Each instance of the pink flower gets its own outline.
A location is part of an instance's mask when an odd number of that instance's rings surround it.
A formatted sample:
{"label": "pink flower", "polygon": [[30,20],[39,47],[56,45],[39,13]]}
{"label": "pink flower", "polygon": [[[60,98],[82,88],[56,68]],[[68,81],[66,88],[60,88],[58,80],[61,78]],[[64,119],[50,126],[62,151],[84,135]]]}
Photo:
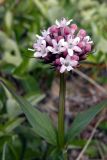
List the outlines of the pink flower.
{"label": "pink flower", "polygon": [[42,43],[44,39],[42,36],[36,35],[37,39],[35,43],[33,44],[33,48],[36,49],[37,49],[37,48],[42,46]]}
{"label": "pink flower", "polygon": [[79,39],[83,39],[86,35],[86,31],[84,29],[80,29],[77,35],[79,37],[81,38]]}
{"label": "pink flower", "polygon": [[48,30],[44,30],[41,32],[43,37],[44,37],[44,40],[50,33],[49,28]]}
{"label": "pink flower", "polygon": [[60,54],[60,53],[65,51],[67,46],[67,43],[63,40],[65,39],[60,39],[58,43],[54,38],[52,41],[53,46],[51,46],[53,47],[49,46],[46,48],[51,52],[53,53],[51,54]]}
{"label": "pink flower", "polygon": [[93,40],[92,42],[90,36],[85,36],[83,40],[83,42],[91,44],[93,43]]}
{"label": "pink flower", "polygon": [[71,32],[73,35],[78,28],[76,24],[72,24],[70,27],[71,28]]}
{"label": "pink flower", "polygon": [[48,49],[46,47],[46,42],[47,41],[43,40],[38,39],[41,40],[37,42],[39,43],[35,45],[37,46],[33,46],[36,48],[36,52],[34,53],[34,57],[46,57],[48,53]]}
{"label": "pink flower", "polygon": [[69,35],[67,39],[68,45],[68,49],[67,47],[68,53],[70,56],[73,56],[75,50],[77,52],[82,52],[81,48],[78,46],[77,46],[80,41],[80,39],[81,38],[77,37],[73,39],[71,35],[70,36]]}
{"label": "pink flower", "polygon": [[71,58],[68,54],[67,57],[65,59],[62,57],[60,57],[60,61],[61,65],[60,69],[60,73],[64,73],[62,72],[73,70],[73,67],[77,66],[78,62],[77,60],[73,59],[72,60],[72,56]]}

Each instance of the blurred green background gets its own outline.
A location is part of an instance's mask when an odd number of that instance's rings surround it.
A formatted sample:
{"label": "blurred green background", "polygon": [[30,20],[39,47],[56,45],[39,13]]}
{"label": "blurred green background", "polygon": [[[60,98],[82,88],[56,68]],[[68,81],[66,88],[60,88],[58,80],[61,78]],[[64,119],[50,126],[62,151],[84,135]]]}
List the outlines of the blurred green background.
{"label": "blurred green background", "polygon": [[[107,61],[107,1],[105,0],[39,0],[0,0],[0,77],[4,80],[21,95],[31,102],[35,106],[42,101],[51,87],[52,83],[54,79],[54,72],[47,66],[43,64],[38,62],[35,58],[32,58],[32,52],[28,52],[28,48],[32,48],[32,45],[35,39],[35,35],[40,33],[41,29],[46,29],[49,25],[53,24],[55,20],[64,17],[71,19],[73,18],[75,23],[77,23],[79,27],[87,30],[89,34],[92,38],[94,42],[94,53],[89,56],[87,60],[83,65],[91,71],[91,75],[94,79],[96,81],[102,85],[106,85],[107,81],[107,73],[106,69]],[[25,119],[23,114],[20,108],[9,92],[5,91],[0,87],[0,160],[48,160],[51,152],[51,148],[47,144],[35,135]],[[91,149],[89,148],[87,154],[92,157],[98,155],[95,148]],[[77,145],[83,146],[85,142],[81,140]],[[103,127],[107,132],[107,123],[104,123]],[[105,145],[103,149],[105,153],[107,150],[107,146]]]}

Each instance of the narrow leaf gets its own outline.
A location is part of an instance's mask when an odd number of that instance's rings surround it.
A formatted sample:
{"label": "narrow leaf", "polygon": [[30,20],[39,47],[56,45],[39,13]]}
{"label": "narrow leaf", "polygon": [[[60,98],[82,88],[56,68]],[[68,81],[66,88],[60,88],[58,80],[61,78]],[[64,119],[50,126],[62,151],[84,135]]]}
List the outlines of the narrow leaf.
{"label": "narrow leaf", "polygon": [[15,93],[12,89],[8,87],[6,83],[5,83],[1,80],[0,79],[1,84],[9,90],[16,100],[20,105],[28,120],[31,125],[35,131],[37,135],[38,134],[41,137],[45,139],[45,140],[51,144],[56,145],[57,141],[56,139],[57,139],[55,128],[53,126],[50,119],[49,118],[45,113],[42,113],[31,105],[28,101],[24,99],[20,96]]}
{"label": "narrow leaf", "polygon": [[19,126],[24,120],[24,118],[14,118],[16,119],[10,120],[5,126],[4,124],[3,130],[4,132],[9,133],[10,132]]}
{"label": "narrow leaf", "polygon": [[70,144],[72,140],[82,132],[85,128],[93,119],[103,108],[107,106],[107,100],[104,100],[104,101],[99,104],[98,104],[94,107],[89,108],[88,110],[83,112],[83,113],[78,114],[73,123],[71,127],[68,131],[66,136],[67,142],[67,144]]}
{"label": "narrow leaf", "polygon": [[6,151],[7,143],[5,143],[3,147],[2,160],[5,160],[6,158]]}

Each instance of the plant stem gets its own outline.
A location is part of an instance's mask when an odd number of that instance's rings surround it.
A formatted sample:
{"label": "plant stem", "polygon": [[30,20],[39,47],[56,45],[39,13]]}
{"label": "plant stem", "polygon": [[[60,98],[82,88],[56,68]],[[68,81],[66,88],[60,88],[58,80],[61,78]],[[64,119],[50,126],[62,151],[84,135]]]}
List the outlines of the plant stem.
{"label": "plant stem", "polygon": [[65,96],[66,86],[65,77],[65,73],[61,74],[60,75],[60,84],[59,99],[59,105],[58,120],[58,139],[59,147],[62,148],[64,147],[64,120],[65,106]]}
{"label": "plant stem", "polygon": [[68,160],[67,151],[68,150],[64,150],[63,154],[63,158],[64,160]]}

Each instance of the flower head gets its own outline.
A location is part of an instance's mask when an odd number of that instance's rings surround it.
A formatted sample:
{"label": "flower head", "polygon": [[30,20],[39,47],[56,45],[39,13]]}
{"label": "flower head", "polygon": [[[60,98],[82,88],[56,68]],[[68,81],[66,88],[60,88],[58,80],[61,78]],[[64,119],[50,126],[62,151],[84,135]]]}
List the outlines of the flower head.
{"label": "flower head", "polygon": [[51,26],[46,30],[44,30],[41,32],[41,36],[37,35],[36,36],[37,38],[33,45],[33,49],[29,49],[33,51],[34,51],[34,57],[41,59],[47,63],[50,63],[61,73],[72,70],[78,65],[81,60],[86,59],[86,55],[90,53],[92,49],[93,40],[92,42],[90,37],[89,37],[84,29],[80,29],[78,32],[78,28],[77,25],[72,23],[71,25],[69,24],[73,21],[72,20],[68,20],[64,18],[60,20],[61,21],[56,20],[56,24]]}

